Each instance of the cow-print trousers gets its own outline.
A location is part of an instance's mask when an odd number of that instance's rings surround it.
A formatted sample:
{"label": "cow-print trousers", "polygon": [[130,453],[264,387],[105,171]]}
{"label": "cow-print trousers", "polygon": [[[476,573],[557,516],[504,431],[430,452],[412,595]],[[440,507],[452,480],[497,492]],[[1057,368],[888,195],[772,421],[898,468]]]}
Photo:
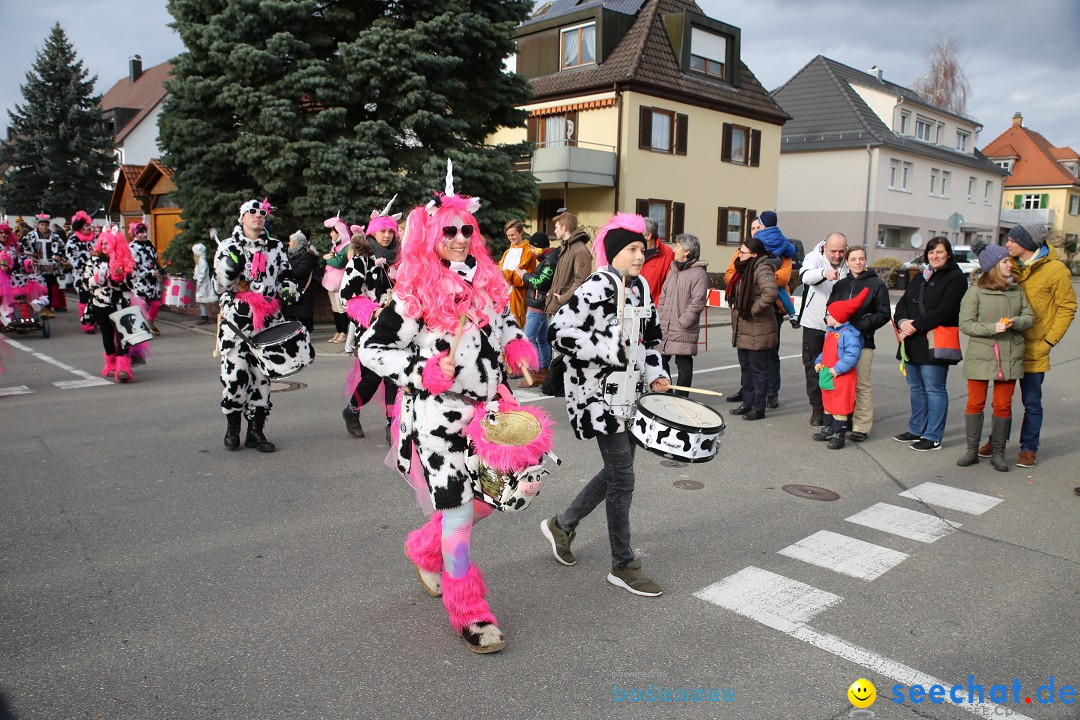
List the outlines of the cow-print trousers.
{"label": "cow-print trousers", "polygon": [[[221,406],[224,414],[242,411],[247,419],[253,419],[256,409],[263,409],[268,416],[272,405],[270,399],[270,381],[265,375],[250,348],[222,323],[220,345],[221,360],[220,367],[220,378],[223,388]],[[246,310],[247,304],[223,299],[221,310],[223,320],[229,320],[250,337],[254,333],[250,315],[241,315],[237,310],[237,305]],[[270,316],[266,323],[267,328],[280,320],[280,316]]]}

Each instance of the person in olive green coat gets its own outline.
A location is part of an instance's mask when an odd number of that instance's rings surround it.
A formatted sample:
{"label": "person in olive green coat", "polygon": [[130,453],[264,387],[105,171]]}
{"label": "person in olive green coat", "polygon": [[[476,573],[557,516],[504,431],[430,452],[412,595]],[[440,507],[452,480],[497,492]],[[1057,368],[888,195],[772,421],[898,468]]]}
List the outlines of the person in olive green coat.
{"label": "person in olive green coat", "polygon": [[1000,471],[1010,470],[1003,455],[1011,428],[1011,407],[1016,381],[1024,375],[1025,331],[1034,324],[1034,316],[1025,295],[1015,283],[1008,252],[1004,247],[975,241],[971,248],[978,253],[982,274],[964,296],[960,307],[959,330],[969,337],[964,362],[964,375],[967,380],[968,396],[965,419],[966,451],[956,464],[965,467],[976,464],[979,458],[979,444],[989,383],[994,382],[991,429],[991,466]]}

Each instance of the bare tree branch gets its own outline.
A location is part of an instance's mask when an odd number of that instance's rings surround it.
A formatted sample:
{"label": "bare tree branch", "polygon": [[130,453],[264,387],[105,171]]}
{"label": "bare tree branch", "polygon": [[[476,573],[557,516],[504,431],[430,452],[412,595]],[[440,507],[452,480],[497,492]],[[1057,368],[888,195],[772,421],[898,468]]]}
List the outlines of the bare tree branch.
{"label": "bare tree branch", "polygon": [[929,63],[928,73],[914,83],[914,89],[927,101],[961,115],[965,112],[967,99],[971,89],[959,59],[960,41],[949,31],[944,34],[938,32],[936,42],[928,49]]}

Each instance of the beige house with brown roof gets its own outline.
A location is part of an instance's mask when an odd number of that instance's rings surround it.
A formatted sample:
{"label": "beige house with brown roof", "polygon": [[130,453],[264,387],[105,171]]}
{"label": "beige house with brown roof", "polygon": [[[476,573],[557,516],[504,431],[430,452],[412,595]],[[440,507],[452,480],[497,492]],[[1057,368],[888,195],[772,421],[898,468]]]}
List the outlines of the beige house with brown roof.
{"label": "beige house with brown roof", "polygon": [[502,129],[491,142],[517,142],[526,135],[537,147],[524,169],[537,177],[541,199],[528,220],[530,227],[553,233],[551,219],[559,208],[566,207],[592,232],[616,211],[635,212],[655,218],[664,239],[685,231],[700,237],[703,257],[717,268],[725,266],[759,211],[775,208],[781,127],[788,118],[740,59],[741,29],[704,15],[696,3],[686,0],[558,0],[545,4],[517,30],[516,71],[530,80],[536,97],[523,108],[529,112],[527,129]]}

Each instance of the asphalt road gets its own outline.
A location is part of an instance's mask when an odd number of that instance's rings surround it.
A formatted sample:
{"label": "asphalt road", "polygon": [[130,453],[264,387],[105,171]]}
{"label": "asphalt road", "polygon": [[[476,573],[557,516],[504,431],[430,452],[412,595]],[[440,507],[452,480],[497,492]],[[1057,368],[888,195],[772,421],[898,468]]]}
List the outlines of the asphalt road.
{"label": "asphalt road", "polygon": [[[685,466],[639,450],[632,521],[634,546],[666,594],[653,600],[633,596],[606,583],[609,556],[602,508],[578,527],[576,567],[557,565],[537,527],[566,505],[600,465],[595,444],[574,441],[561,400],[537,399],[559,421],[555,448],[564,461],[527,512],[490,517],[474,530],[474,559],[485,571],[491,604],[508,639],[507,650],[489,657],[471,654],[449,628],[441,603],[424,594],[401,550],[404,535],[424,521],[405,484],[385,467],[379,407],[362,413],[368,439],[348,437],[340,417],[346,358],[320,329],[317,362],[276,393],[267,432],[278,453],[226,452],[211,335],[181,316],[163,314],[151,361],[128,386],[92,384],[101,366],[100,340],[81,335],[71,312],[53,321],[53,337],[15,336],[0,381],[0,687],[12,718],[29,719],[268,718],[843,718],[852,712],[846,689],[861,676],[876,684],[879,699],[869,708],[878,718],[973,718],[972,706],[892,701],[894,685],[953,683],[984,685],[1008,684],[1008,698],[980,711],[987,717],[1079,718],[1080,704],[1063,704],[1062,687],[1080,685],[1077,644],[1080,637],[1080,497],[1076,497],[1080,330],[1074,329],[1054,352],[1045,390],[1045,423],[1037,468],[997,473],[987,463],[958,469],[965,388],[959,368],[950,372],[951,409],[943,451],[917,454],[891,437],[907,428],[908,391],[888,348],[877,352],[874,370],[876,420],[870,440],[834,452],[811,440],[796,331],[784,328],[782,406],[755,424],[731,417],[714,461]],[[709,349],[697,357],[695,385],[724,392],[737,389],[738,371],[726,328],[711,328]],[[780,489],[796,482],[839,493],[835,502],[800,498]],[[1055,704],[1040,704],[1035,692],[1053,677]]]}

